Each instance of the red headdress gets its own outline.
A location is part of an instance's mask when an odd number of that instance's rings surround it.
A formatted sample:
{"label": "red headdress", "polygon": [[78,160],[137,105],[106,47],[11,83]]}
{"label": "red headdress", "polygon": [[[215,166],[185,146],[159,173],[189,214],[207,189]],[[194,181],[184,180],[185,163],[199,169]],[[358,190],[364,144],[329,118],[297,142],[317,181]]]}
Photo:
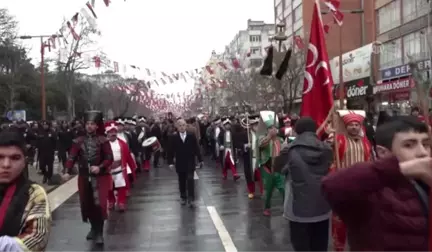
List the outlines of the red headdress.
{"label": "red headdress", "polygon": [[291,120],[288,116],[284,118],[283,121],[284,125],[286,123],[291,123]]}
{"label": "red headdress", "polygon": [[118,123],[117,123],[114,121],[107,121],[106,123],[105,121],[104,128],[106,133],[107,133],[114,130],[114,131],[118,131]]}

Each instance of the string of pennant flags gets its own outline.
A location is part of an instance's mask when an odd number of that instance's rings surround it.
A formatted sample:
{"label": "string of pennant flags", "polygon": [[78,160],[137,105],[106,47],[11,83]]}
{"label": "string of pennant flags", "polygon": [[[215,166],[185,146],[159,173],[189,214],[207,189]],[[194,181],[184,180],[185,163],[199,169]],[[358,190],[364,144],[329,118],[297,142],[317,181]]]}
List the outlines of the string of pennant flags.
{"label": "string of pennant flags", "polygon": [[[225,79],[219,79],[215,74],[216,68],[220,68],[224,71],[240,71],[245,70],[238,57],[231,57],[219,61],[215,64],[175,73],[169,73],[161,71],[156,71],[146,67],[142,67],[132,64],[120,64],[119,61],[110,60],[101,52],[94,53],[94,51],[76,52],[69,52],[67,48],[71,39],[77,41],[81,40],[79,24],[80,20],[87,22],[90,27],[96,29],[98,16],[95,0],[91,0],[86,2],[84,6],[69,19],[64,21],[60,29],[41,44],[42,53],[46,53],[47,48],[49,53],[52,50],[59,50],[59,62],[65,62],[71,57],[78,57],[83,59],[89,66],[93,65],[97,69],[104,68],[120,74],[120,65],[123,75],[127,73],[129,69],[142,72],[145,80],[141,80],[134,83],[121,83],[113,85],[113,89],[127,93],[132,101],[141,103],[153,110],[184,110],[197,98],[202,97],[201,87],[190,93],[180,93],[168,95],[156,94],[152,87],[170,84],[174,84],[179,81],[187,82],[192,81],[198,83],[207,90],[218,88],[225,88],[229,86],[229,81]],[[304,44],[301,38],[295,38],[296,46],[303,48]],[[102,0],[106,8],[111,6],[111,0]],[[246,57],[251,56],[248,52]]]}

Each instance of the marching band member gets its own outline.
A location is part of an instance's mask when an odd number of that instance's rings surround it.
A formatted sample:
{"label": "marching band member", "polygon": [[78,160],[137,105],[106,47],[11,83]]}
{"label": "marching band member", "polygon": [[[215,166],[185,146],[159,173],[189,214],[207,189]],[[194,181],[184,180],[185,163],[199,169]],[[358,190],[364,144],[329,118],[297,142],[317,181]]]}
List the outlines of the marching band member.
{"label": "marching band member", "polygon": [[233,175],[234,180],[237,181],[240,177],[237,172],[235,165],[235,159],[234,144],[233,135],[231,129],[231,122],[228,117],[222,121],[223,128],[218,136],[219,154],[223,175],[223,179],[227,179],[227,171],[229,167]]}
{"label": "marching band member", "polygon": [[[126,200],[130,183],[129,178],[127,172],[128,165],[131,169],[135,171],[136,165],[133,159],[129,148],[127,144],[122,140],[117,137],[118,130],[118,126],[114,121],[110,121],[105,124],[105,131],[107,135],[113,154],[113,162],[111,166],[111,174],[113,182],[113,188],[110,190],[108,198],[109,204],[109,209],[114,209],[116,202],[119,211],[124,212],[126,208]],[[114,193],[115,189],[117,192],[117,201]]]}
{"label": "marching band member", "polygon": [[288,142],[288,138],[294,135],[293,129],[291,124],[291,120],[287,115],[283,120],[284,125],[281,129],[281,135],[285,140],[285,142]]}
{"label": "marching band member", "polygon": [[[341,169],[347,168],[357,163],[362,162],[370,161],[372,157],[371,153],[372,147],[368,140],[364,135],[362,131],[362,125],[365,118],[365,111],[357,111],[339,110],[338,112],[344,124],[344,129],[342,134],[337,134],[334,139],[339,142],[338,151],[340,159]],[[345,249],[347,238],[347,231],[344,223],[340,219],[339,217],[333,214],[332,219],[332,228],[333,248],[337,251],[344,251]],[[335,171],[336,166],[334,164],[331,171]]]}
{"label": "marching band member", "polygon": [[260,158],[259,162],[262,176],[265,188],[265,208],[263,213],[266,217],[271,215],[271,201],[273,190],[276,188],[281,194],[284,199],[284,177],[278,172],[273,170],[273,164],[275,157],[279,156],[279,155],[283,141],[278,135],[278,124],[277,119],[274,112],[270,111],[262,111],[260,114],[261,119],[267,129],[267,136],[261,136],[259,140]]}
{"label": "marching band member", "polygon": [[140,156],[142,168],[143,170],[148,172],[150,169],[151,149],[142,147],[142,143],[150,136],[150,129],[147,124],[147,120],[145,116],[141,116],[139,117],[138,118],[138,125],[137,130],[139,146],[141,147]]}
{"label": "marching band member", "polygon": [[247,184],[248,195],[249,199],[253,199],[255,192],[255,182],[258,182],[260,189],[261,194],[263,194],[263,186],[257,158],[258,158],[258,133],[259,115],[257,116],[249,116],[248,122],[244,122],[245,117],[242,121],[242,125],[245,125],[245,127],[250,129],[246,131],[246,136],[243,136],[244,148],[243,154],[244,172]]}

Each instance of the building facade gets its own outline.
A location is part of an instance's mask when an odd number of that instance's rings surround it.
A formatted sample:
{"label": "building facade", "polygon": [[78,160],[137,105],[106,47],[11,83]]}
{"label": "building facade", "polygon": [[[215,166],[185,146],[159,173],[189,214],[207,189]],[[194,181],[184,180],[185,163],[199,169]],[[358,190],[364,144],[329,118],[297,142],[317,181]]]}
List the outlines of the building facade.
{"label": "building facade", "polygon": [[[374,33],[374,0],[343,0],[339,9],[346,10],[363,10],[363,13],[358,14],[346,13],[344,15],[343,25],[340,29],[337,25],[332,25],[329,33],[326,38],[327,47],[329,58],[332,58],[353,50],[368,44],[375,40]],[[287,45],[292,45],[295,36],[300,36],[305,42],[309,40],[309,34],[312,16],[312,12],[315,1],[311,0],[274,0],[275,23],[285,23],[286,27],[286,35],[288,36]],[[323,22],[326,24],[333,24],[332,17],[330,14],[325,14],[326,8],[321,4],[321,11],[323,11]],[[343,38],[342,46],[340,43],[340,34]]]}
{"label": "building facade", "polygon": [[275,33],[275,24],[267,24],[263,21],[256,21],[249,19],[247,22],[247,28],[244,30],[240,30],[226,48],[225,57],[235,58],[239,59],[241,64],[247,67],[261,67],[263,59],[265,55],[265,49],[270,43],[270,39]]}
{"label": "building facade", "polygon": [[376,92],[380,100],[380,106],[388,106],[388,110],[399,113],[408,113],[411,107],[416,105],[417,101],[416,93],[412,87],[414,86],[409,65],[410,62],[415,62],[425,81],[430,79],[431,56],[429,47],[430,41],[430,32],[429,32],[431,21],[430,13],[431,7],[427,0],[376,0],[375,7],[377,18],[377,28],[376,33],[377,41],[381,44],[379,56],[378,70],[379,82],[377,83]]}

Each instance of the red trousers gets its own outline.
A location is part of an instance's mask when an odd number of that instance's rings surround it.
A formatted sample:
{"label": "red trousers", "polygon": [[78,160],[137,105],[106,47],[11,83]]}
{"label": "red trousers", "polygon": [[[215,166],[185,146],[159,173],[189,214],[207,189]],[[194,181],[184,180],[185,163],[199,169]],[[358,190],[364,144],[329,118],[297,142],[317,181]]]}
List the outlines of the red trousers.
{"label": "red trousers", "polygon": [[347,240],[347,236],[346,227],[345,225],[339,217],[332,213],[332,217],[331,222],[332,220],[331,227],[332,239],[333,247],[334,251],[345,251],[346,244]]}
{"label": "red trousers", "polygon": [[[123,187],[119,188],[115,188],[109,192],[108,199],[108,200],[110,204],[114,204],[117,203],[117,205],[124,205],[126,204],[127,194],[128,190],[127,187]],[[114,191],[116,190],[117,192],[117,201],[116,199]]]}
{"label": "red trousers", "polygon": [[222,168],[223,177],[226,178],[227,176],[227,172],[229,168],[234,176],[238,176],[236,168],[232,161],[230,156],[230,152],[227,151],[225,158],[225,160],[224,164]]}
{"label": "red trousers", "polygon": [[142,169],[146,171],[149,171],[150,169],[150,160],[143,160],[142,163]]}
{"label": "red trousers", "polygon": [[255,188],[255,182],[257,182],[260,190],[260,192],[262,195],[264,190],[263,185],[263,183],[261,175],[260,169],[256,168],[253,175],[254,177],[254,181],[248,182],[247,185],[248,193],[253,194],[254,194],[256,189]]}

